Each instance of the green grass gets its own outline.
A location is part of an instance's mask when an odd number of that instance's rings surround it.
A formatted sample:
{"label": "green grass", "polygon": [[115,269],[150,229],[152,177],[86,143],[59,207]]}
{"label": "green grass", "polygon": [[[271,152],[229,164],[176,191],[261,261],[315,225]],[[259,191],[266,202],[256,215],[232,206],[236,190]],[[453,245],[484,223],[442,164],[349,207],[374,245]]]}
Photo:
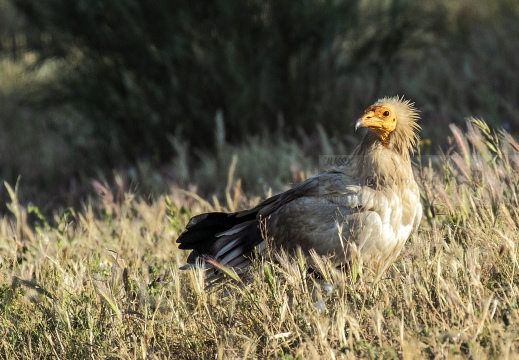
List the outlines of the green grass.
{"label": "green grass", "polygon": [[519,206],[518,190],[519,144],[507,133],[494,133],[482,121],[467,122],[467,131],[452,127],[450,139],[454,150],[440,157],[417,157],[416,177],[421,186],[425,215],[418,234],[410,240],[395,263],[376,281],[368,265],[355,260],[348,272],[335,269],[324,259],[315,259],[321,273],[320,279],[307,273],[304,258],[290,259],[280,253],[272,259],[258,259],[251,270],[238,281],[228,279],[222,286],[205,289],[202,271],[178,271],[188,254],[178,249],[174,241],[191,216],[205,211],[244,208],[257,202],[261,195],[247,199],[231,175],[225,204],[214,204],[186,191],[174,190],[150,203],[126,192],[122,179],[117,179],[114,191],[98,182],[95,186],[100,196],[83,207],[60,212],[49,222],[35,207],[23,207],[17,200],[18,187],[8,185],[10,215],[0,218],[0,357],[9,359],[72,358],[238,359],[263,358],[294,359],[339,358],[511,358],[519,355],[519,285],[518,242]]}

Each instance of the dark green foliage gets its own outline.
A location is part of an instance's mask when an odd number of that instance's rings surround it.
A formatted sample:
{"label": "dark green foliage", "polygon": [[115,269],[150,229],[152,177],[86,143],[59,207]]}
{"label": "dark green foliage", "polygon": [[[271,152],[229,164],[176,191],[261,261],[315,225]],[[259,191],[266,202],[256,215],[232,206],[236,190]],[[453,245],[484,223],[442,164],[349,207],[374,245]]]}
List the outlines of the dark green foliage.
{"label": "dark green foliage", "polygon": [[[430,9],[418,9],[408,1],[375,2],[366,9],[357,1],[293,1],[283,0],[229,1],[223,0],[197,4],[191,2],[162,0],[150,2],[131,0],[70,1],[64,0],[12,0],[18,9],[28,18],[28,32],[39,31],[47,40],[42,42],[40,37],[28,36],[29,44],[40,51],[41,59],[62,58],[68,63],[61,79],[45,97],[50,102],[72,102],[93,122],[95,135],[109,164],[120,164],[121,156],[126,159],[149,157],[168,160],[173,150],[167,139],[166,134],[178,134],[189,140],[192,146],[210,149],[213,145],[214,115],[219,108],[223,111],[229,140],[234,142],[261,130],[273,130],[281,115],[292,130],[300,126],[307,130],[315,130],[315,122],[323,122],[329,129],[344,119],[344,112],[350,104],[343,102],[350,89],[338,89],[352,72],[374,68],[377,76],[375,84],[380,84],[382,75],[406,48],[421,45],[430,29],[436,28],[442,13],[437,11],[432,17]],[[352,110],[359,111],[365,104],[365,100]],[[417,34],[422,40],[415,42]]]}
{"label": "dark green foliage", "polygon": [[[91,177],[110,185],[116,172],[140,194],[162,194],[173,184],[185,188],[196,184],[202,195],[224,194],[230,166],[236,154],[236,179],[241,179],[244,193],[257,194],[298,181],[300,168],[316,170],[318,154],[347,153],[360,136],[353,134],[352,124],[365,107],[381,96],[401,94],[415,101],[422,114],[422,136],[430,145],[420,150],[424,154],[448,147],[452,142],[445,135],[448,124],[473,116],[484,118],[494,128],[504,127],[513,134],[519,131],[519,115],[514,111],[519,93],[518,69],[519,3],[512,0],[457,2],[445,0],[424,3],[405,0],[373,1],[345,0],[287,0],[215,1],[202,3],[159,0],[151,2],[133,1],[0,0],[0,167],[0,181],[14,182],[22,175],[21,202],[32,201],[44,210],[62,205],[75,207],[92,192]],[[6,193],[0,192],[0,212],[5,212]]]}

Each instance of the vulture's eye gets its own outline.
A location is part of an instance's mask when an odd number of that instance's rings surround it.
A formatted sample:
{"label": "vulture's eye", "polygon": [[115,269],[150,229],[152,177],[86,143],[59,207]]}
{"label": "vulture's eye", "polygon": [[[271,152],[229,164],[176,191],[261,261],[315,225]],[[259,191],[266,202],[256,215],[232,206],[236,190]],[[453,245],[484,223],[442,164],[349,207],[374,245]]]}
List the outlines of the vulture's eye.
{"label": "vulture's eye", "polygon": [[389,110],[388,112],[387,110],[383,112],[383,116],[387,117],[388,115],[389,117]]}

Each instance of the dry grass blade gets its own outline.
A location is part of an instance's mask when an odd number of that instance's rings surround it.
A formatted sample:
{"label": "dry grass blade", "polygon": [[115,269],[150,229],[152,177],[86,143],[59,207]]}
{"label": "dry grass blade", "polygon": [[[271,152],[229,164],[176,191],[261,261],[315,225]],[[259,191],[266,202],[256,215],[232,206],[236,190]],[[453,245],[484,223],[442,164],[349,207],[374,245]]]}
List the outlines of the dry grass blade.
{"label": "dry grass blade", "polygon": [[[176,190],[167,197],[151,203],[124,195],[124,201],[105,202],[102,197],[82,211],[59,216],[27,237],[29,226],[23,205],[17,202],[15,186],[10,192],[18,212],[0,219],[0,305],[3,315],[0,319],[0,357],[25,359],[64,358],[173,358],[177,359],[256,358],[300,359],[305,358],[365,359],[384,358],[512,358],[519,356],[519,238],[518,183],[519,146],[509,134],[500,132],[493,146],[499,146],[502,158],[491,147],[481,148],[490,139],[474,124],[472,129],[469,135],[455,127],[456,146],[450,156],[438,157],[417,168],[424,198],[428,199],[431,215],[421,225],[419,233],[411,239],[394,265],[373,274],[366,270],[357,250],[352,246],[349,266],[339,270],[325,257],[281,253],[255,258],[251,267],[244,271],[223,267],[208,258],[206,264],[185,272],[177,270],[187,257],[174,242],[191,215],[213,210],[212,205],[193,192]],[[247,200],[241,191],[234,191],[230,186],[227,206],[239,206]],[[209,288],[206,281],[215,270],[226,274],[226,280]],[[106,215],[106,208],[118,215],[95,217],[96,211]],[[489,153],[494,161],[485,161]]]}
{"label": "dry grass blade", "polygon": [[13,276],[13,279],[11,288],[15,290],[18,285],[23,285],[31,289],[32,289],[41,294],[52,300],[57,300],[57,298],[51,293],[45,289],[37,283],[33,281],[31,281],[25,280],[15,276]]}

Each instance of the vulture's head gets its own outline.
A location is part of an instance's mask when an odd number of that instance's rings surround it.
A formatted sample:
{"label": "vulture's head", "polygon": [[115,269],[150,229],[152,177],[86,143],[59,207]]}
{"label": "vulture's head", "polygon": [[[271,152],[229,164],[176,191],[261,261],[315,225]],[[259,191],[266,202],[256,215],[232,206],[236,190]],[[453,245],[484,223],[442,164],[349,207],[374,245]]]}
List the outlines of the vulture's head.
{"label": "vulture's head", "polygon": [[365,140],[369,142],[379,141],[386,147],[408,156],[410,151],[412,151],[418,140],[418,133],[420,126],[416,123],[419,119],[418,111],[410,101],[397,96],[395,97],[387,97],[380,99],[375,103],[366,109],[364,113],[357,121],[355,125],[355,130],[362,127],[369,130]]}

